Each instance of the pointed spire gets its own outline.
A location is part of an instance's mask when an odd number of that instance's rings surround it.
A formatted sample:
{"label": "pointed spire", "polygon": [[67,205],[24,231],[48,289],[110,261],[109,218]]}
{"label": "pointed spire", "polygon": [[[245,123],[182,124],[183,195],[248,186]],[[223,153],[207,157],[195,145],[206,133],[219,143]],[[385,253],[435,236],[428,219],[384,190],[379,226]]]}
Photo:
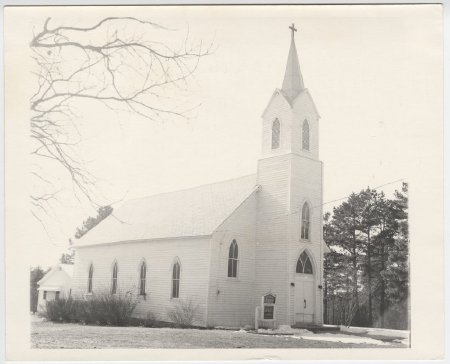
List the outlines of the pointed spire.
{"label": "pointed spire", "polygon": [[294,24],[288,28],[291,30],[291,42],[290,47],[285,74],[282,86],[282,90],[289,100],[293,101],[298,94],[304,89],[303,79],[300,71],[300,67],[294,38],[294,34],[297,30]]}

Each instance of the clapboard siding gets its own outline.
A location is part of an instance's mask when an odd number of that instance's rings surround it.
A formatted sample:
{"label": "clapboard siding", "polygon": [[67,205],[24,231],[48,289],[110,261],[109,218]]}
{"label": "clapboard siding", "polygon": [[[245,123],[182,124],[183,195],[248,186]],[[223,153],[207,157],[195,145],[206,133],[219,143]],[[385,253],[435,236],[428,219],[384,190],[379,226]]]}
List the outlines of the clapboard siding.
{"label": "clapboard siding", "polygon": [[[211,240],[211,255],[210,282],[208,302],[208,326],[221,326],[242,327],[253,324],[254,311],[253,294],[255,279],[255,253],[256,231],[256,199],[259,192],[254,192],[222,225],[218,227]],[[228,260],[229,248],[234,238],[238,245],[238,278],[228,278]]]}
{"label": "clapboard siding", "polygon": [[[272,97],[267,108],[263,114],[262,129],[262,154],[263,158],[269,156],[279,155],[290,151],[291,147],[291,137],[292,117],[293,117],[290,105],[278,89]],[[272,148],[272,124],[277,118],[280,123],[280,147],[274,150]]]}
{"label": "clapboard siding", "polygon": [[[319,116],[309,92],[304,89],[291,106],[280,91],[276,91],[263,115],[262,159],[258,162],[257,182],[262,187],[258,197],[257,207],[256,284],[255,301],[258,305],[262,295],[271,292],[277,294],[277,320],[279,324],[294,324],[294,309],[295,288],[291,285],[295,280],[295,269],[297,260],[302,250],[307,249],[315,265],[314,284],[316,290],[315,307],[315,323],[322,322],[322,292],[318,287],[322,279],[322,177],[322,164],[318,159],[319,144],[318,135],[318,126]],[[309,241],[301,241],[301,208],[306,200],[310,206],[311,218],[310,237]],[[278,149],[272,149],[272,123],[276,118],[281,122],[280,145]],[[302,144],[304,119],[309,123],[309,150],[303,150]]]}
{"label": "clapboard siding", "polygon": [[[108,293],[110,289],[113,262],[118,261],[118,291],[122,294],[129,292],[138,295],[139,267],[143,258],[147,263],[146,298],[139,297],[139,303],[134,313],[137,317],[145,317],[149,311],[161,320],[169,321],[167,313],[177,301],[191,300],[198,308],[196,318],[196,325],[206,325],[206,308],[209,267],[209,245],[210,237],[200,237],[196,238],[169,239],[153,241],[133,242],[81,248],[77,249],[72,294],[80,296],[87,292],[88,269],[90,264],[94,264],[93,287],[94,293]],[[180,299],[171,299],[171,282],[172,264],[177,257],[181,264],[180,291]]]}
{"label": "clapboard siding", "polygon": [[277,322],[286,323],[288,318],[287,305],[288,270],[287,264],[288,258],[288,221],[287,217],[288,209],[290,162],[289,154],[277,156],[261,159],[258,164],[258,183],[261,187],[258,197],[257,206],[257,234],[256,257],[256,290],[254,300],[255,304],[259,305],[264,294],[271,292],[277,295]]}
{"label": "clapboard siding", "polygon": [[293,235],[300,238],[301,216],[301,212],[304,202],[308,203],[310,210],[311,227],[310,232],[311,232],[310,241],[316,243],[320,243],[322,235],[322,162],[306,158],[295,155],[291,155],[292,171],[291,170],[290,203],[290,210],[293,215],[296,215],[296,222],[293,226]]}
{"label": "clapboard siding", "polygon": [[[316,111],[314,103],[308,91],[306,90],[300,94],[295,101],[293,111],[295,115],[293,118],[292,131],[291,138],[292,152],[299,155],[314,159],[318,159],[319,155],[319,116]],[[307,120],[309,125],[309,150],[304,150],[302,142],[303,138],[303,124],[304,120]]]}

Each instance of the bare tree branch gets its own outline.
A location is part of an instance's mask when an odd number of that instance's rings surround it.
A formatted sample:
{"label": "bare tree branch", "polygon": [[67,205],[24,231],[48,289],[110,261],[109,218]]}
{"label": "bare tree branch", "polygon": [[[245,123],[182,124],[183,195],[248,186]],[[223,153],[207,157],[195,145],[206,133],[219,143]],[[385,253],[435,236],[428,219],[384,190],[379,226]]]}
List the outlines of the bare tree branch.
{"label": "bare tree branch", "polygon": [[[154,32],[169,32],[174,31],[153,22],[132,17],[107,17],[90,26],[51,26],[51,18],[46,19],[40,31],[32,37],[30,44],[36,66],[37,88],[29,102],[32,113],[30,136],[33,143],[31,154],[38,160],[34,165],[39,165],[39,160],[54,164],[66,177],[76,199],[86,200],[97,208],[101,205],[97,202],[96,179],[87,169],[78,152],[78,145],[83,140],[76,113],[76,103],[83,99],[98,102],[112,110],[126,110],[153,121],[162,121],[166,117],[187,118],[192,107],[183,108],[171,97],[174,91],[187,88],[189,79],[197,69],[201,58],[212,53],[212,44],[205,47],[202,42],[195,44],[189,41],[189,31],[179,46],[174,47],[158,39],[152,39]],[[41,222],[49,207],[55,201],[63,183],[43,166],[31,171],[38,192],[31,196],[34,216]],[[126,30],[129,26],[134,27],[132,32]]]}

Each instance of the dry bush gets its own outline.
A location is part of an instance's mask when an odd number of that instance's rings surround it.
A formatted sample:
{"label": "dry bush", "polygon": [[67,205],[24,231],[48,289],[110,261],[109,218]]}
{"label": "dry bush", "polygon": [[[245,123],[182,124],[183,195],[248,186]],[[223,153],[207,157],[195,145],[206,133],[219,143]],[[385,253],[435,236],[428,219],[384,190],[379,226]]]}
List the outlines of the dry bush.
{"label": "dry bush", "polygon": [[198,305],[193,303],[192,300],[187,300],[185,301],[177,301],[173,307],[167,311],[167,315],[171,321],[180,327],[188,327],[192,326],[198,311]]}
{"label": "dry bush", "polygon": [[48,320],[56,322],[81,322],[87,324],[109,325],[118,326],[124,326],[130,324],[131,316],[137,304],[137,300],[132,296],[128,294],[117,294],[113,295],[108,293],[95,294],[84,299],[60,299],[46,302],[46,309],[43,314]]}

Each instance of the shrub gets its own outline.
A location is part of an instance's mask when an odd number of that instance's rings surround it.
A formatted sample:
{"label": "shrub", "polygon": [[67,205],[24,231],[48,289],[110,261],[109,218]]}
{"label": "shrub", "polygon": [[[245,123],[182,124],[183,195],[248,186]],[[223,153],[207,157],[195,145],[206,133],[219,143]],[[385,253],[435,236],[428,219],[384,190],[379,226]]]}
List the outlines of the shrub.
{"label": "shrub", "polygon": [[45,309],[42,314],[47,320],[55,322],[75,322],[77,317],[77,311],[78,302],[69,297],[68,299],[63,298],[50,301],[46,301]]}
{"label": "shrub", "polygon": [[147,327],[154,327],[157,321],[157,317],[153,312],[149,311],[148,311],[146,315],[146,317],[144,321],[144,326]]}
{"label": "shrub", "polygon": [[48,320],[56,322],[81,322],[87,324],[112,325],[117,326],[123,326],[130,323],[131,316],[137,304],[137,300],[128,294],[125,295],[97,294],[85,299],[76,300],[71,298],[66,299],[62,298],[57,300],[46,302],[46,308],[44,315]]}
{"label": "shrub", "polygon": [[192,326],[198,309],[198,305],[194,304],[190,299],[186,301],[179,301],[175,303],[174,307],[168,310],[167,314],[170,320],[180,327],[187,327]]}
{"label": "shrub", "polygon": [[114,295],[106,294],[97,298],[99,302],[97,312],[100,311],[101,313],[100,318],[103,314],[105,316],[103,320],[106,324],[117,326],[122,326],[128,324],[130,320],[132,314],[137,304],[137,300],[128,294],[122,295],[118,294]]}

